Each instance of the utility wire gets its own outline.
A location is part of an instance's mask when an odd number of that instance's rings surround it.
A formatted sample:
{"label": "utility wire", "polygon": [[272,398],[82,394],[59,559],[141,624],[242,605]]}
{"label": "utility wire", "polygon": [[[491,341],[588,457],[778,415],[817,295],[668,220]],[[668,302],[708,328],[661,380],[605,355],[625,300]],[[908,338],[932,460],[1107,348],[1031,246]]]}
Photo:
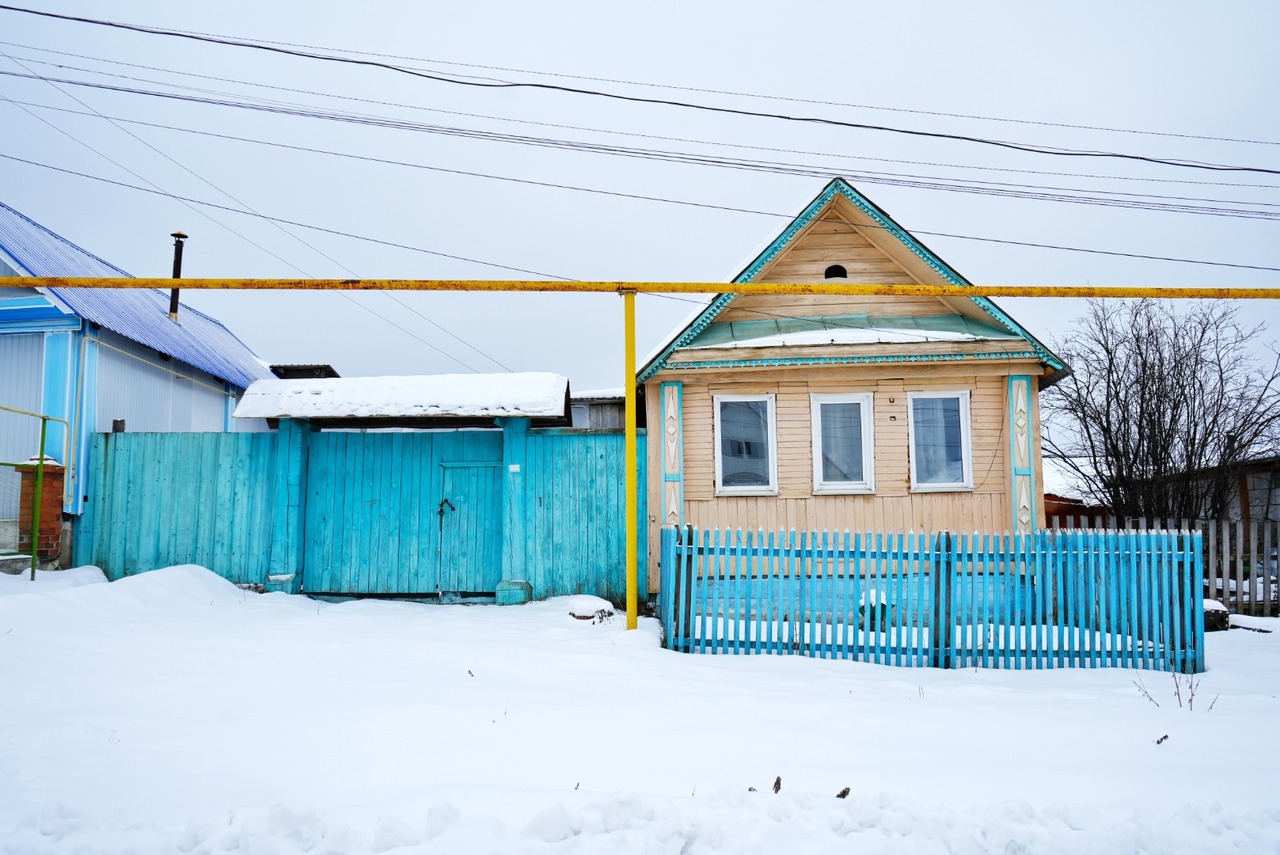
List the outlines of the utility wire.
{"label": "utility wire", "polygon": [[[358,56],[366,56],[464,68],[559,78],[706,94],[725,95],[742,98],[870,110],[947,118],[953,118],[1034,126],[1173,138],[1274,146],[1280,143],[1276,141],[1101,126],[951,112],[915,109],[804,98],[650,82],[452,61],[403,55],[389,54],[271,40],[246,38],[253,43],[335,52]],[[193,31],[181,31],[190,34],[207,36],[212,34]]]}
{"label": "utility wire", "polygon": [[[834,170],[830,168],[721,157],[665,150],[628,147],[549,138],[534,137],[384,118],[373,118],[328,112],[206,98],[81,81],[50,78],[0,71],[0,76],[31,77],[104,90],[279,114],[472,139],[476,139],[658,161],[812,177],[828,178]],[[1277,213],[1245,209],[1204,207],[1182,204],[1163,204],[1099,197],[1036,191],[1032,185],[1030,190],[1011,190],[993,186],[974,186],[949,183],[928,177],[888,177],[881,173],[857,173],[857,180],[885,185],[1061,202],[1145,209],[1253,219],[1276,219]]]}
{"label": "utility wire", "polygon": [[[51,81],[46,81],[64,95],[87,109],[93,115],[109,122],[120,130],[255,216],[261,217],[261,213],[247,203],[197,173],[129,130],[116,120],[106,116]],[[340,293],[340,295],[449,359],[476,372],[475,368],[355,299],[352,295]],[[178,200],[185,206],[275,258],[306,277],[313,275],[286,260],[187,201]],[[328,260],[352,276],[359,279],[359,274],[275,221],[264,218],[270,225]],[[500,362],[424,315],[393,295],[386,295],[446,334],[499,365]],[[159,186],[102,154],[65,131],[37,116],[30,115],[86,147],[159,190]],[[0,54],[21,67],[26,68],[22,63],[0,50]],[[30,114],[25,107],[0,94],[0,98],[4,98]]]}
{"label": "utility wire", "polygon": [[[981,171],[1120,181],[1203,185],[1245,188],[1280,189],[1280,185],[1109,175],[1052,171],[850,155],[710,140],[597,128],[427,107],[421,105],[352,96],[183,71],[78,54],[0,40],[0,43],[45,53],[75,57],[92,61],[251,87],[405,109],[520,124],[691,144],[820,157],[845,157],[853,160]],[[28,59],[32,63],[109,77],[228,97],[235,97],[226,91],[184,86],[156,79],[119,74],[67,64]],[[299,103],[246,95],[239,95],[252,100],[289,106],[306,106]]]}
{"label": "utility wire", "polygon": [[[913,229],[910,234],[932,236],[1080,253],[1227,268],[1280,272],[1280,267],[1245,264],[1133,253],[1000,239]],[[279,218],[258,214],[263,219],[277,219],[283,223],[326,233],[398,248],[561,281],[576,281],[571,278],[455,255]],[[166,196],[170,194],[11,155],[0,153],[0,158],[121,187]],[[186,199],[191,202],[253,216],[251,212],[194,199]],[[792,215],[779,214],[741,209],[741,212],[786,218]]]}
{"label": "utility wire", "polygon": [[884,132],[915,137],[964,142],[1050,156],[1113,159],[1147,163],[1179,168],[1280,175],[1280,169],[1222,164],[1164,158],[1120,152],[1096,151],[1044,146],[965,135],[854,122],[820,117],[771,113],[667,99],[652,98],[555,84],[520,82],[490,82],[460,79],[416,70],[376,60],[338,56],[223,37],[200,35],[173,30],[55,13],[0,4],[0,10],[16,12],[122,30],[255,50],[320,61],[375,68],[445,84],[487,89],[530,89],[593,97],[623,102],[665,106],[728,115],[772,119],[788,122]]}
{"label": "utility wire", "polygon": [[[672,202],[746,213],[769,213],[737,208],[695,203],[686,203],[637,194],[603,191],[587,188],[435,166],[430,165],[260,139],[118,117],[113,117],[112,121],[220,139],[357,160],[474,177],[489,178],[546,187],[593,192],[641,200]],[[1115,196],[1162,200],[1247,206],[1251,205],[1280,208],[1280,203],[1181,196],[1120,191],[1103,191]],[[1020,184],[972,179],[952,178],[967,185],[1012,188],[1018,190],[1044,190],[1071,193],[1095,192],[1078,188]],[[893,178],[939,181],[947,180],[940,177],[878,172],[857,173],[860,179]],[[32,102],[12,101],[26,106],[80,115],[102,116],[98,112],[88,113]],[[828,170],[824,167],[802,167],[806,169],[821,170],[823,174],[842,171],[838,169]]]}
{"label": "utility wire", "polygon": [[1,158],[111,185],[227,211],[279,222],[288,225],[375,244],[529,275],[536,277],[566,281],[575,281],[570,278],[528,269],[511,266],[372,237],[352,233],[278,217],[274,217],[208,201],[186,197],[151,188],[131,184],[6,154],[0,153]]}
{"label": "utility wire", "polygon": [[[121,131],[147,147],[225,197],[251,211],[250,206],[188,168],[129,130],[116,120],[101,113],[48,78],[41,78],[60,93],[84,107],[90,112],[83,115],[92,115],[109,122]],[[64,130],[26,109],[26,105],[0,94],[0,97],[72,140],[85,147],[137,178],[157,189],[161,189],[159,185],[154,183],[95,149]],[[186,202],[181,202],[184,206],[283,263],[305,277],[313,275],[231,228],[206,212]],[[24,64],[1,50],[0,55],[30,72]],[[288,234],[280,225],[272,224]]]}

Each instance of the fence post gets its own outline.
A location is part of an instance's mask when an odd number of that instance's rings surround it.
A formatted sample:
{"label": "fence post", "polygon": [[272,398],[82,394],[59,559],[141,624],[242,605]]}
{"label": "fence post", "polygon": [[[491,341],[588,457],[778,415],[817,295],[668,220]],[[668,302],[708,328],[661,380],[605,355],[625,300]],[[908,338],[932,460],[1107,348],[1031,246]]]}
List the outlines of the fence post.
{"label": "fence post", "polygon": [[664,646],[669,649],[674,649],[675,618],[674,609],[676,601],[676,543],[677,529],[664,526],[660,531],[659,556],[660,587],[659,598],[659,618],[663,628]]}
{"label": "fence post", "polygon": [[931,612],[932,631],[930,635],[930,663],[933,667],[952,668],[950,652],[954,624],[952,610],[953,569],[951,559],[951,534],[947,532],[935,532],[933,536],[934,547],[931,571],[933,600]]}

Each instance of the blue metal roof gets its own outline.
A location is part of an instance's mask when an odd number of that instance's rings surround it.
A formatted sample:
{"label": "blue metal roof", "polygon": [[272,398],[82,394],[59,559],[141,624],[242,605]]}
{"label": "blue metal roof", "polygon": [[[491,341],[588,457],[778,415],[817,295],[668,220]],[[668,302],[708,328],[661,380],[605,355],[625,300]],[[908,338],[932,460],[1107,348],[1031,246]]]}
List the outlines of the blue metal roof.
{"label": "blue metal roof", "polygon": [[[247,347],[217,320],[182,304],[177,323],[168,318],[168,295],[151,289],[84,289],[50,288],[44,290],[75,315],[245,389],[254,380],[274,377]],[[19,272],[30,276],[127,277],[131,275],[53,232],[0,201],[0,250],[17,265]]]}

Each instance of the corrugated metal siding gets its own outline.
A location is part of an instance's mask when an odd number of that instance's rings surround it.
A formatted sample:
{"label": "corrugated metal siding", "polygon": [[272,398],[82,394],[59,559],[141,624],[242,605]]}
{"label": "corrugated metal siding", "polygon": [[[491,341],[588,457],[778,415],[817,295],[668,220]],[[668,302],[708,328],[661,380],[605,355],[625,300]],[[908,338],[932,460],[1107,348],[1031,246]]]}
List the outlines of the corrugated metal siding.
{"label": "corrugated metal siding", "polygon": [[128,277],[128,273],[60,236],[5,204],[0,203],[0,249],[21,268],[24,274],[34,276],[79,276]]}
{"label": "corrugated metal siding", "polygon": [[117,335],[104,333],[98,355],[97,392],[97,412],[93,415],[97,432],[111,431],[113,420],[124,418],[129,432],[169,431],[186,432],[210,432],[223,430],[227,395],[222,390],[222,382],[209,374],[174,360],[164,361],[152,350]]}
{"label": "corrugated metal siding", "polygon": [[[44,334],[0,335],[0,405],[38,413],[41,408]],[[21,462],[36,454],[39,447],[40,423],[37,419],[0,410],[0,461]],[[0,467],[0,519],[12,520],[17,518],[20,478],[10,467]],[[54,456],[62,456],[59,450]]]}
{"label": "corrugated metal siding", "polygon": [[[168,318],[168,294],[147,289],[53,289],[49,292],[79,316],[244,388],[256,379],[268,379],[274,376],[239,339],[214,319],[183,304],[177,324]],[[127,273],[0,202],[0,252],[17,264],[17,272],[33,276],[131,277]]]}
{"label": "corrugated metal siding", "polygon": [[66,289],[50,288],[50,293],[78,315],[155,350],[169,355],[243,388],[256,379],[274,379],[273,375],[240,340],[214,319],[184,305],[180,309],[177,324],[168,318],[168,294],[148,289]]}
{"label": "corrugated metal siding", "polygon": [[97,434],[93,440],[87,503],[76,529],[75,562],[100,566],[111,579],[178,564],[197,563],[236,583],[260,583],[265,581],[272,544],[271,531],[277,434],[273,433],[165,434]]}

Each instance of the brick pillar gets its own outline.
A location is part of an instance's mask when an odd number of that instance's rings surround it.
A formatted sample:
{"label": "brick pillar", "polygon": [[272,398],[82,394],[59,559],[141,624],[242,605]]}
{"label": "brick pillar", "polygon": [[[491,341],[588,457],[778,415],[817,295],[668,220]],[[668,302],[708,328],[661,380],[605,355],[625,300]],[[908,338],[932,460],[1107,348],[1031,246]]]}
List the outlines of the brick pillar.
{"label": "brick pillar", "polygon": [[[51,462],[46,458],[43,475],[42,490],[40,505],[40,529],[38,537],[38,557],[45,560],[57,558],[60,552],[65,467]],[[31,553],[33,512],[33,499],[36,481],[36,463],[31,462],[15,467],[21,476],[18,547],[19,552]]]}

